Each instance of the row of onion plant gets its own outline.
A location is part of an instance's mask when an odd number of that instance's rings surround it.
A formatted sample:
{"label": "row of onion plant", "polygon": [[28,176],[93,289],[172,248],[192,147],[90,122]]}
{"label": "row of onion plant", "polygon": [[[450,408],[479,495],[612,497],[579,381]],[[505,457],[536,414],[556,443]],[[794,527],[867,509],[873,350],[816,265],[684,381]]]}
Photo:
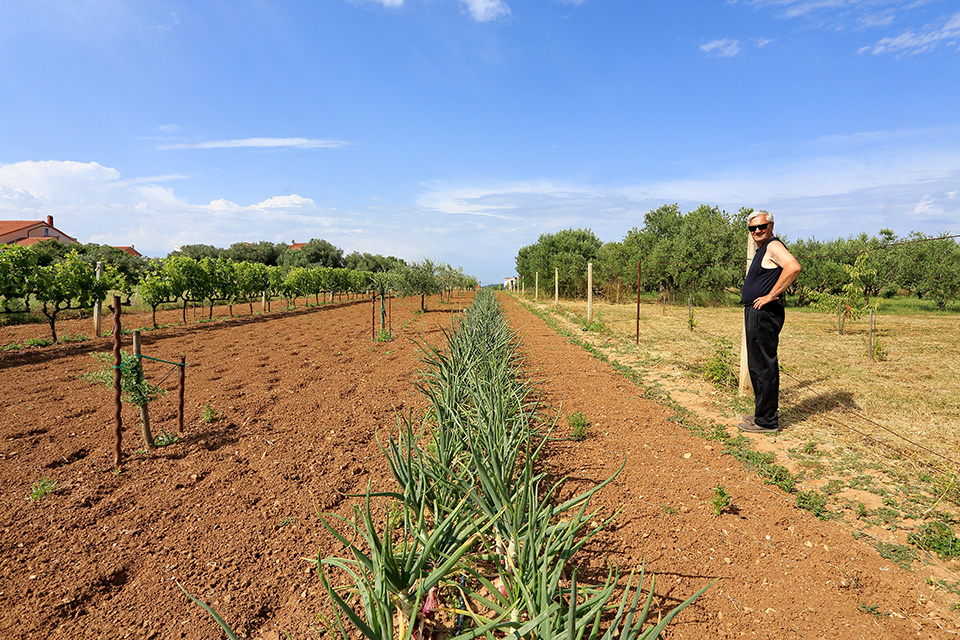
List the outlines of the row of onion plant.
{"label": "row of onion plant", "polygon": [[649,623],[656,578],[652,579],[641,602],[643,570],[624,579],[616,567],[609,567],[601,584],[582,584],[578,579],[575,555],[610,521],[588,506],[593,495],[620,473],[569,500],[560,498],[562,481],[553,481],[535,464],[553,429],[538,405],[536,390],[522,374],[518,335],[510,333],[494,293],[480,290],[471,308],[459,316],[448,334],[445,349],[422,345],[425,368],[417,387],[430,403],[425,416],[403,415],[381,447],[398,486],[397,491],[368,492],[350,519],[330,513],[320,519],[348,552],[345,557],[318,557],[313,561],[334,605],[333,631],[344,638],[356,638],[357,631],[370,640],[449,638],[621,639],[656,638],[673,617],[711,586],[707,585],[687,600]]}

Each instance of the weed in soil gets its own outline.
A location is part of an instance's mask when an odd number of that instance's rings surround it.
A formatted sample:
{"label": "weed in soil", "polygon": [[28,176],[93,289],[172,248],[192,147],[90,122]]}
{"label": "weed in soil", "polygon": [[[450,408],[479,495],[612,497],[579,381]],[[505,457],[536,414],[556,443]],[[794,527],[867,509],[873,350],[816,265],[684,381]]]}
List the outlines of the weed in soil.
{"label": "weed in soil", "polygon": [[32,485],[28,498],[34,502],[38,501],[55,490],[57,486],[57,483],[49,478],[45,477]]}
{"label": "weed in soil", "polygon": [[714,514],[718,516],[722,514],[724,510],[728,509],[731,503],[731,500],[729,495],[721,485],[717,485],[714,489],[714,494],[711,500],[711,503],[713,507]]}
{"label": "weed in soil", "polygon": [[829,519],[829,514],[826,510],[826,506],[827,496],[820,492],[815,490],[809,491],[802,491],[797,494],[797,506],[812,513],[818,518],[824,520]]}
{"label": "weed in soil", "polygon": [[913,561],[917,560],[917,555],[915,550],[909,547],[892,543],[876,542],[874,546],[881,557],[892,562],[901,568],[909,570]]}
{"label": "weed in soil", "polygon": [[956,557],[960,557],[960,539],[954,533],[950,526],[944,522],[930,522],[921,527],[919,531],[908,534],[908,542],[929,552],[934,553],[942,559],[946,560]]}
{"label": "weed in soil", "polygon": [[219,415],[216,409],[209,404],[205,404],[202,413],[202,418],[203,422],[207,423],[211,423],[217,420]]}
{"label": "weed in soil", "polygon": [[580,412],[575,413],[570,415],[567,420],[569,427],[570,425],[572,439],[579,442],[585,440],[587,436],[590,423],[584,414]]}
{"label": "weed in soil", "polygon": [[177,435],[168,433],[164,430],[162,430],[160,435],[154,438],[154,442],[157,447],[163,447],[172,445],[180,441],[180,439]]}

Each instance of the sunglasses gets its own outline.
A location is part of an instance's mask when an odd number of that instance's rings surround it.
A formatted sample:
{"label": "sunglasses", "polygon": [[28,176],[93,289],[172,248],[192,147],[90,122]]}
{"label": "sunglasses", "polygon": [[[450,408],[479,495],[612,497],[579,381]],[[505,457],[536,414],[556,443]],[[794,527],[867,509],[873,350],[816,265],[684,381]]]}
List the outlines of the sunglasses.
{"label": "sunglasses", "polygon": [[763,223],[765,224],[753,225],[749,225],[748,228],[751,233],[757,231],[765,231],[768,227],[770,223]]}

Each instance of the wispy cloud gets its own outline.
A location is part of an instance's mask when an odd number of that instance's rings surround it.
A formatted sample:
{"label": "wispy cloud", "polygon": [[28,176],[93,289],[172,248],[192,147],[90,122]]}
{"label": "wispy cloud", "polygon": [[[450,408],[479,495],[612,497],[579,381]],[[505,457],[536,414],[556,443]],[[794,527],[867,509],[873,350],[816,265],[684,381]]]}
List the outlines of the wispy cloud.
{"label": "wispy cloud", "polygon": [[960,12],[938,23],[926,25],[917,31],[909,30],[903,32],[896,36],[881,39],[874,45],[861,48],[857,53],[871,53],[875,55],[891,53],[899,55],[915,55],[925,53],[941,46],[950,47],[960,51]]}
{"label": "wispy cloud", "polygon": [[355,227],[344,227],[350,217],[319,205],[312,199],[295,194],[274,196],[253,204],[243,205],[221,198],[206,204],[190,202],[162,183],[184,177],[179,175],[124,178],[118,170],[95,162],[83,163],[68,161],[29,161],[0,166],[0,219],[41,219],[47,215],[54,215],[60,227],[83,242],[136,245],[151,255],[163,255],[179,244],[204,243],[226,246],[243,239],[256,240],[286,241],[291,233],[318,236],[326,232],[337,233],[355,232]]}
{"label": "wispy cloud", "polygon": [[765,158],[719,171],[656,181],[643,181],[615,185],[566,183],[554,180],[476,184],[431,183],[417,201],[419,207],[455,218],[483,216],[492,232],[515,238],[520,245],[534,241],[538,234],[568,227],[590,226],[603,240],[619,240],[629,228],[642,225],[644,215],[661,204],[677,202],[686,210],[705,202],[734,212],[743,206],[766,208],[784,214],[783,231],[791,237],[836,237],[835,216],[843,216],[851,229],[873,232],[888,226],[900,235],[916,229],[930,234],[951,229],[956,233],[960,212],[960,153],[943,141],[958,139],[959,131],[939,131],[940,145],[929,144],[933,131],[865,132],[810,141],[804,153],[792,159]]}
{"label": "wispy cloud", "polygon": [[710,55],[714,55],[718,57],[734,57],[741,51],[738,39],[722,39],[709,42],[700,46],[700,50]]}
{"label": "wispy cloud", "polygon": [[178,14],[174,12],[171,12],[167,20],[161,23],[157,24],[153,27],[156,31],[163,32],[167,32],[180,25],[180,20]]}
{"label": "wispy cloud", "polygon": [[318,148],[339,148],[351,145],[348,141],[337,140],[298,138],[252,138],[198,142],[192,143],[167,143],[159,145],[160,150],[212,149],[239,148],[299,148],[303,149]]}
{"label": "wispy cloud", "polygon": [[468,12],[473,19],[479,22],[487,22],[511,15],[510,7],[502,0],[461,0],[461,3],[466,7]]}
{"label": "wispy cloud", "polygon": [[886,24],[897,11],[905,11],[926,4],[925,0],[761,0],[744,0],[744,4],[760,8],[773,8],[786,18],[805,18],[816,21],[833,22],[836,28],[842,22]]}
{"label": "wispy cloud", "polygon": [[[473,20],[480,22],[489,22],[512,15],[510,9],[505,0],[458,0]],[[367,2],[389,8],[396,8],[404,6],[406,0],[363,0]],[[561,0],[568,4],[580,4],[583,0]],[[357,2],[362,0],[353,0]]]}

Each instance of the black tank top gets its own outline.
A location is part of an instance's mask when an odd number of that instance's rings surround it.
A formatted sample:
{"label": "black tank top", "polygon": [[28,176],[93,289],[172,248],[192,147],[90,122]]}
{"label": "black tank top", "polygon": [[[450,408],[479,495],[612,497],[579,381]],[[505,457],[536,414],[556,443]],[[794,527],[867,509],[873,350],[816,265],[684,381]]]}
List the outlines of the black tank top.
{"label": "black tank top", "polygon": [[757,298],[767,295],[773,289],[783,269],[778,266],[772,269],[764,268],[762,264],[766,250],[772,242],[779,242],[779,238],[773,236],[757,250],[743,284],[741,295],[741,304],[751,307]]}

